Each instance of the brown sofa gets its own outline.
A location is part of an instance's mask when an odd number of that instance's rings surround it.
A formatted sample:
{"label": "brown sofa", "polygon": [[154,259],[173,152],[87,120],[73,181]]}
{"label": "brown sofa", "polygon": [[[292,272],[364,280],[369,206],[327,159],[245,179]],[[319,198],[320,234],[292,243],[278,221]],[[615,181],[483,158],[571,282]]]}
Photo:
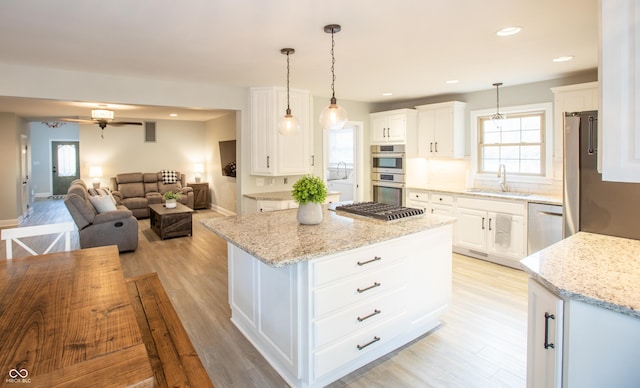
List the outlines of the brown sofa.
{"label": "brown sofa", "polygon": [[[78,179],[72,182],[65,197],[64,203],[78,228],[80,248],[86,248],[111,245],[117,245],[120,252],[133,251],[138,247],[138,222],[130,210],[123,206],[118,206],[111,202],[111,210],[99,212],[92,202],[97,196],[91,196],[84,181]],[[109,196],[108,201],[114,201]]]}
{"label": "brown sofa", "polygon": [[136,218],[149,218],[149,204],[156,204],[165,202],[162,196],[166,191],[179,192],[181,195],[177,201],[190,208],[193,209],[194,205],[194,196],[192,188],[186,186],[186,175],[176,171],[176,181],[171,183],[165,183],[162,172],[150,173],[127,173],[119,174],[111,178],[111,188],[118,204],[122,204],[131,211]]}

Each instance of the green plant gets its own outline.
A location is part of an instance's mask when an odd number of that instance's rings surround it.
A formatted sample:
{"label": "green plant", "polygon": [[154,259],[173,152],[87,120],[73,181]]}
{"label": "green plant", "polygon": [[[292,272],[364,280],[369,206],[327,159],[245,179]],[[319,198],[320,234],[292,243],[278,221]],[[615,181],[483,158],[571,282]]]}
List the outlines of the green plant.
{"label": "green plant", "polygon": [[171,191],[168,191],[163,194],[163,198],[166,200],[174,199],[177,200],[181,197],[181,194],[176,192],[177,193],[175,193]]}
{"label": "green plant", "polygon": [[324,202],[327,196],[327,187],[321,178],[311,175],[304,175],[293,184],[292,196],[295,201],[301,205],[310,202],[318,203],[320,204]]}

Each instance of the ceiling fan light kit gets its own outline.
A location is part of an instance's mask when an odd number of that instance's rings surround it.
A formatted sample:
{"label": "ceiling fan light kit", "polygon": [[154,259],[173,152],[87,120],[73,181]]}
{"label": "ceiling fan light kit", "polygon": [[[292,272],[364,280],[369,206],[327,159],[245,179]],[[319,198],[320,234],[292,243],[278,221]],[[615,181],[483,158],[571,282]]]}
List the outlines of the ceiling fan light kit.
{"label": "ceiling fan light kit", "polygon": [[110,121],[114,119],[114,111],[106,109],[101,108],[99,109],[95,109],[91,111],[91,116],[92,120],[105,120]]}
{"label": "ceiling fan light kit", "polygon": [[334,51],[335,47],[334,34],[341,31],[341,26],[337,24],[331,24],[324,27],[324,31],[331,34],[331,52],[332,62],[331,66],[332,80],[331,86],[332,94],[329,105],[322,110],[320,117],[320,123],[323,129],[327,130],[334,129],[343,129],[348,120],[346,110],[337,104],[337,100],[335,96],[335,58]]}
{"label": "ceiling fan light kit", "polygon": [[104,129],[109,125],[113,126],[136,125],[141,125],[144,123],[140,122],[113,121],[115,115],[113,110],[106,109],[106,106],[100,105],[98,109],[91,110],[91,119],[83,119],[61,118],[61,121],[69,122],[73,122],[81,124],[97,124],[101,129],[100,137],[104,140]]}

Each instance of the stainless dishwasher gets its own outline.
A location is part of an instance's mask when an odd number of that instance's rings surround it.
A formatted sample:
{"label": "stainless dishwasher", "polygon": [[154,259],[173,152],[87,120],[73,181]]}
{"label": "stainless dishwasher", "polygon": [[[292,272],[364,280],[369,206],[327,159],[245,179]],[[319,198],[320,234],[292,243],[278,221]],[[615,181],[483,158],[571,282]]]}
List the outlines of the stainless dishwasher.
{"label": "stainless dishwasher", "polygon": [[562,240],[563,216],[563,207],[560,205],[555,205],[536,203],[528,203],[528,245],[527,254],[530,255],[555,243]]}

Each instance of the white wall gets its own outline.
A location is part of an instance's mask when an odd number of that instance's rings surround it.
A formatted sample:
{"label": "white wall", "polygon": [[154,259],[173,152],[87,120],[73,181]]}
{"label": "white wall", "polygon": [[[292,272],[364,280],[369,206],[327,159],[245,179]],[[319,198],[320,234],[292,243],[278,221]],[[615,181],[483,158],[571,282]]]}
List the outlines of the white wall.
{"label": "white wall", "polygon": [[237,178],[225,176],[222,173],[219,144],[220,141],[236,140],[236,112],[231,112],[228,114],[217,118],[206,123],[206,135],[205,174],[209,183],[210,192],[209,197],[213,208],[225,213],[238,213],[236,193],[237,186],[236,182]]}
{"label": "white wall", "polygon": [[[93,179],[88,176],[90,165],[101,165],[103,170],[102,186],[110,186],[110,178],[119,173],[136,172],[155,172],[165,169],[174,169],[187,174],[187,181],[193,181],[194,177],[193,167],[195,163],[203,163],[205,154],[205,123],[189,121],[156,120],[156,142],[144,142],[144,126],[131,126],[113,127],[107,126],[104,131],[104,139],[100,138],[100,128],[95,125],[80,125],[79,135],[80,143],[80,161],[81,179],[90,184]],[[136,121],[132,119],[121,118],[125,121]]]}

